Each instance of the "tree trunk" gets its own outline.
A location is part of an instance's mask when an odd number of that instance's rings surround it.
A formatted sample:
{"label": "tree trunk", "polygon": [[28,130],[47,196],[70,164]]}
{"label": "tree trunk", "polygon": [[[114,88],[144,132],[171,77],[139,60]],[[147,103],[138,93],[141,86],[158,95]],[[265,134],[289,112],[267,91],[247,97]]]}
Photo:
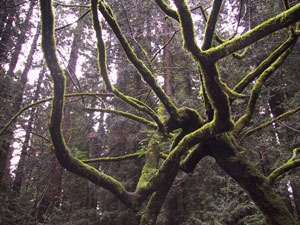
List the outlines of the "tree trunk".
{"label": "tree trunk", "polygon": [[[30,4],[29,9],[24,22],[21,26],[22,26],[21,33],[20,33],[18,38],[16,41],[17,44],[16,45],[13,53],[10,60],[8,72],[7,71],[8,76],[13,76],[15,68],[17,64],[19,58],[20,52],[21,54],[22,47],[26,40],[26,37],[28,30],[30,31],[29,27],[31,18],[33,12],[34,6],[35,6],[37,2],[35,1],[31,1]],[[37,28],[38,30],[40,29],[38,28]]]}
{"label": "tree trunk", "polygon": [[266,219],[267,224],[272,225],[296,225],[297,223],[287,208],[283,200],[273,190],[266,177],[261,174],[255,167],[250,164],[246,158],[245,153],[240,150],[230,133],[222,134],[222,137],[217,139],[215,138],[206,142],[206,146],[223,170],[239,183],[242,188],[246,191],[250,198],[254,201],[256,205],[263,213]]}
{"label": "tree trunk", "polygon": [[299,176],[295,175],[295,176],[291,181],[291,186],[294,199],[295,205],[298,221],[300,224],[300,190],[299,179],[298,181]]}
{"label": "tree trunk", "polygon": [[12,47],[13,43],[13,21],[19,16],[19,12],[17,7],[15,7],[15,4],[13,0],[10,0],[8,4],[6,6],[12,7],[8,9],[8,14],[7,18],[5,22],[5,26],[3,30],[3,32],[1,32],[0,47],[0,67],[2,67],[4,63],[8,62],[7,55],[8,57],[8,52],[6,51]]}
{"label": "tree trunk", "polygon": [[[15,103],[12,108],[12,115],[16,114],[20,109],[23,101],[23,96],[25,88],[27,83],[27,79],[28,73],[31,67],[33,59],[33,56],[36,50],[37,41],[40,34],[40,29],[38,28],[34,37],[29,54],[27,58],[27,59],[24,70],[21,75],[20,82],[20,86],[16,94],[15,95],[14,101]],[[2,149],[0,157],[0,181],[2,184],[4,174],[9,172],[7,168],[8,160],[10,159],[11,151],[11,146],[13,137],[14,125],[12,125],[12,128],[8,131],[7,136],[8,138],[2,142],[1,147]]]}
{"label": "tree trunk", "polygon": [[[27,126],[25,137],[22,148],[19,162],[16,170],[15,177],[13,184],[13,191],[16,198],[20,195],[21,186],[24,178],[24,169],[25,163],[27,156],[27,149],[28,151],[30,136],[31,138],[32,127],[35,117],[36,108],[32,108]],[[40,93],[41,85],[45,72],[45,68],[44,66],[39,75],[37,86],[35,93],[35,98],[34,96],[33,102],[35,102],[38,100]]]}

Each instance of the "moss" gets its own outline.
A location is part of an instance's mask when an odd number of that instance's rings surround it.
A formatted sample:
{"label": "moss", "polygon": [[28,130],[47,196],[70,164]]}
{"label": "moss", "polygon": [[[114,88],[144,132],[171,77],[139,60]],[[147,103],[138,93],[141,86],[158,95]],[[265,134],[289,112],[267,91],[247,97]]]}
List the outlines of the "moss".
{"label": "moss", "polygon": [[167,132],[171,132],[177,129],[181,128],[185,131],[187,132],[190,131],[194,131],[194,130],[199,128],[204,124],[204,120],[201,117],[197,111],[191,108],[185,107],[183,107],[179,109],[178,110],[179,119],[175,119],[171,117],[165,122]]}
{"label": "moss", "polygon": [[246,47],[253,43],[270,34],[276,31],[286,27],[300,20],[300,4],[298,4],[286,11],[268,20],[254,28],[250,31],[238,37],[224,43],[205,52],[212,57],[213,61],[218,61],[218,60]]}
{"label": "moss", "polygon": [[186,1],[182,1],[175,1],[175,5],[177,6],[178,10],[179,20],[181,28],[183,39],[183,47],[189,51],[192,55],[194,58],[199,59],[202,54],[201,50],[196,43],[194,26],[190,10],[186,3]]}
{"label": "moss", "polygon": [[[285,60],[292,50],[294,45],[293,43],[286,51],[285,51],[267,68],[264,71],[259,77],[251,90],[250,97],[247,106],[246,110],[246,114],[241,117],[236,123],[234,129],[235,135],[239,134],[241,131],[251,119],[255,109],[257,99],[258,99],[261,90],[263,86],[266,81],[273,73]],[[295,39],[294,42],[295,44]]]}
{"label": "moss", "polygon": [[146,187],[149,183],[149,182],[155,173],[157,172],[159,159],[159,146],[158,144],[159,140],[157,140],[155,135],[153,135],[148,144],[147,148],[147,152],[145,158],[145,163],[143,167],[142,172],[139,179],[136,190],[142,189]]}
{"label": "moss", "polygon": [[282,224],[296,225],[295,221],[285,205],[283,200],[274,191],[269,183],[267,178],[255,167],[249,162],[244,153],[237,144],[232,132],[228,132],[220,135],[206,142],[205,145],[210,153],[216,160],[216,161],[224,170],[227,173],[239,183],[263,213],[269,224],[284,225]]}
{"label": "moss", "polygon": [[123,34],[120,27],[113,14],[110,8],[101,1],[99,3],[99,9],[106,20],[112,29],[114,33],[118,39],[128,59],[134,66],[138,72],[143,78],[155,93],[165,106],[168,112],[172,117],[176,118],[178,117],[177,113],[177,109],[176,107],[169,97],[164,91],[158,83],[155,77],[147,66],[143,62],[143,61],[139,59],[129,44],[126,38]]}

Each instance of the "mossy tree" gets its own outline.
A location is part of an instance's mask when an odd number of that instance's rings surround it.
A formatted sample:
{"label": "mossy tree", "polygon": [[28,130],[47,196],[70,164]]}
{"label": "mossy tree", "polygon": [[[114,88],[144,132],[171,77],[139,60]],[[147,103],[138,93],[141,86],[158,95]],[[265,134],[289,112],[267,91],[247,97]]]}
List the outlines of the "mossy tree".
{"label": "mossy tree", "polygon": [[[295,149],[293,157],[284,165],[277,169],[267,176],[261,173],[247,157],[247,150],[240,145],[240,141],[252,133],[280,119],[299,111],[299,107],[280,115],[280,117],[259,126],[243,135],[241,133],[252,118],[258,97],[266,81],[283,62],[292,50],[300,33],[294,25],[300,18],[300,3],[293,7],[261,24],[244,34],[228,40],[218,40],[222,43],[218,46],[215,41],[215,31],[223,0],[213,0],[211,11],[206,23],[202,46],[197,43],[191,11],[186,1],[182,0],[173,0],[177,10],[172,9],[162,0],[155,0],[158,7],[169,17],[177,21],[181,29],[184,49],[190,53],[199,72],[199,78],[202,82],[202,99],[206,115],[201,116],[196,109],[187,107],[183,108],[177,107],[163,90],[157,81],[154,72],[138,58],[121,30],[111,8],[104,1],[92,0],[91,5],[92,19],[97,38],[98,58],[99,69],[107,90],[115,97],[125,102],[139,112],[143,112],[144,117],[110,109],[98,109],[106,112],[119,114],[146,125],[155,130],[156,134],[149,142],[145,158],[145,163],[135,191],[130,192],[118,181],[112,177],[88,165],[89,162],[127,159],[138,157],[139,153],[120,157],[85,160],[80,160],[71,155],[63,137],[62,127],[65,99],[66,79],[57,59],[54,33],[54,18],[52,10],[52,4],[50,0],[41,0],[42,34],[42,44],[45,56],[54,84],[54,95],[49,129],[54,150],[59,163],[67,170],[79,176],[83,177],[113,193],[124,205],[140,213],[141,217],[140,224],[155,224],[156,220],[166,196],[179,171],[192,172],[200,160],[208,156],[213,157],[219,166],[241,186],[263,214],[267,224],[278,225],[297,224],[280,197],[275,192],[272,185],[280,176],[294,168],[299,166],[300,161],[297,157],[298,149]],[[114,87],[109,79],[106,58],[106,50],[102,35],[102,29],[99,20],[99,11],[118,39],[128,59],[152,90],[161,103],[158,109],[154,109],[137,99],[127,96]],[[287,40],[282,44],[250,73],[245,75],[243,79],[232,89],[221,81],[221,75],[218,70],[218,62],[224,58],[241,50],[275,32],[286,28],[290,34]],[[234,122],[231,113],[231,104],[238,98],[243,98],[245,102],[245,113]],[[168,152],[159,155],[157,143],[161,138],[169,139],[176,129],[177,133]],[[240,94],[255,81],[248,96]],[[163,106],[168,115],[168,120],[163,120],[161,114]],[[163,162],[159,163],[159,158],[163,158]]]}

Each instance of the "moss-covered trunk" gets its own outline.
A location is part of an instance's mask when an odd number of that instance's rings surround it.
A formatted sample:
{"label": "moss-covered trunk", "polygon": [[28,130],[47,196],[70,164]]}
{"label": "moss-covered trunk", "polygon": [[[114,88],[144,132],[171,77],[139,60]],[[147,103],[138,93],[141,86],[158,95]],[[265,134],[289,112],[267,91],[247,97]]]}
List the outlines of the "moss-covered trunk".
{"label": "moss-covered trunk", "polygon": [[282,198],[275,193],[268,180],[263,174],[248,161],[246,157],[247,153],[240,149],[231,133],[225,133],[214,139],[207,141],[206,145],[209,149],[212,155],[223,170],[238,182],[261,211],[266,219],[266,223],[270,225],[296,225],[297,223],[287,208]]}

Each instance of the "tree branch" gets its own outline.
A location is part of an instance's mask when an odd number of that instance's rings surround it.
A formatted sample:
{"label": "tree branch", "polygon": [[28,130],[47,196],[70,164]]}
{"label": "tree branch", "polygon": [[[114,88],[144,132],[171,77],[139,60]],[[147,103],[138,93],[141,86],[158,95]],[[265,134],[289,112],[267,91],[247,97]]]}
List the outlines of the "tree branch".
{"label": "tree branch", "polygon": [[121,155],[123,156],[109,157],[105,157],[89,159],[86,159],[80,160],[85,163],[104,162],[117,162],[125,160],[135,159],[141,156],[141,154],[139,153],[131,153],[133,154]]}
{"label": "tree branch", "polygon": [[267,122],[260,125],[248,131],[241,137],[240,142],[242,142],[245,138],[249,136],[255,132],[260,130],[268,126],[273,124],[275,122],[279,120],[289,116],[299,111],[300,110],[300,106],[298,106],[298,107],[294,109],[284,113]]}
{"label": "tree branch", "polygon": [[142,196],[147,196],[147,194],[157,190],[160,186],[163,181],[167,179],[172,177],[172,174],[177,173],[181,156],[187,152],[191,148],[196,145],[203,140],[211,136],[215,128],[213,123],[207,123],[200,128],[184,136],[180,141],[176,147],[175,145],[173,150],[172,148],[167,158],[162,164],[157,172],[156,172],[145,186],[137,191],[136,194]]}
{"label": "tree branch", "polygon": [[[22,108],[10,119],[8,123],[5,124],[5,125],[0,132],[0,136],[2,136],[4,133],[13,122],[24,112],[28,109],[32,107],[34,107],[38,105],[46,102],[49,101],[53,100],[53,97],[50,98],[42,99],[38,101],[32,103]],[[106,93],[72,93],[68,94],[65,94],[66,99],[68,97],[85,96],[110,96],[112,97],[113,95]]]}
{"label": "tree branch", "polygon": [[300,159],[296,159],[297,157],[297,155],[300,150],[300,148],[296,148],[293,150],[293,154],[291,158],[282,166],[274,170],[268,177],[269,182],[272,186],[276,180],[277,180],[283,175],[291,170],[300,166]]}
{"label": "tree branch", "polygon": [[226,42],[214,48],[212,48],[207,51],[208,55],[210,55],[215,62],[235,52],[244,48],[266,36],[272,33],[288,26],[300,20],[300,3],[286,11],[268,20],[254,28],[248,32],[240,36]]}
{"label": "tree branch", "polygon": [[239,134],[246,125],[251,119],[255,109],[257,99],[265,82],[273,73],[285,60],[292,50],[294,45],[292,45],[280,56],[278,57],[276,61],[261,74],[255,83],[252,89],[250,94],[250,98],[248,102],[246,110],[246,114],[241,117],[236,123],[234,129],[234,131],[235,135]]}
{"label": "tree branch", "polygon": [[62,125],[64,106],[65,102],[64,101],[66,77],[58,62],[56,54],[56,46],[54,36],[54,17],[52,9],[52,4],[50,0],[40,0],[42,27],[42,44],[44,55],[54,83],[54,97],[52,103],[52,110],[50,116],[50,123],[49,128],[54,150],[59,163],[67,170],[75,174],[86,178],[92,182],[114,193],[123,203],[129,207],[133,207],[130,195],[122,184],[113,178],[103,173],[73,157],[71,154],[69,149],[66,145],[62,132]]}
{"label": "tree branch", "polygon": [[114,33],[118,39],[123,49],[129,60],[135,67],[139,73],[151,88],[157,96],[162,102],[171,116],[178,119],[179,118],[176,106],[174,104],[163,90],[152,73],[149,69],[137,56],[129,44],[127,40],[123,34],[119,25],[114,16],[112,11],[109,6],[105,5],[101,0],[98,7],[100,11],[112,29]]}
{"label": "tree branch", "polygon": [[198,62],[202,55],[202,51],[201,50],[196,43],[194,26],[190,10],[184,0],[174,0],[174,2],[178,10],[179,17],[181,29],[182,31],[182,35],[184,39],[183,46],[193,55],[191,56],[195,57]]}
{"label": "tree branch", "polygon": [[162,123],[159,119],[155,112],[149,107],[145,104],[132,97],[126,96],[111,84],[108,74],[107,65],[106,50],[104,41],[102,37],[102,28],[98,18],[99,17],[98,12],[98,1],[96,0],[92,0],[92,18],[95,32],[96,32],[97,43],[98,59],[98,63],[99,69],[101,76],[103,79],[107,90],[111,92],[117,97],[124,101],[134,108],[146,113],[155,120],[159,128],[162,133],[165,133],[164,127]]}
{"label": "tree branch", "polygon": [[233,91],[240,93],[254,80],[265,70],[277,59],[281,56],[283,52],[284,52],[297,41],[297,35],[293,32],[292,31],[288,39],[282,44],[271,54],[257,66],[255,70],[246,75],[233,89]]}
{"label": "tree branch", "polygon": [[110,113],[122,116],[128,118],[146,125],[149,127],[156,129],[159,127],[154,123],[146,119],[135,115],[130,113],[124,112],[119,110],[115,110],[107,108],[85,108],[85,110],[90,111],[96,111],[101,112]]}
{"label": "tree branch", "polygon": [[164,0],[155,0],[156,3],[162,11],[163,12],[168,16],[174,19],[178,22],[179,22],[179,18],[176,11],[171,8],[166,4]]}
{"label": "tree branch", "polygon": [[214,0],[212,5],[212,9],[210,15],[206,24],[205,31],[204,39],[203,41],[202,50],[208,50],[212,45],[213,39],[214,33],[215,35],[215,30],[218,18],[223,0]]}

